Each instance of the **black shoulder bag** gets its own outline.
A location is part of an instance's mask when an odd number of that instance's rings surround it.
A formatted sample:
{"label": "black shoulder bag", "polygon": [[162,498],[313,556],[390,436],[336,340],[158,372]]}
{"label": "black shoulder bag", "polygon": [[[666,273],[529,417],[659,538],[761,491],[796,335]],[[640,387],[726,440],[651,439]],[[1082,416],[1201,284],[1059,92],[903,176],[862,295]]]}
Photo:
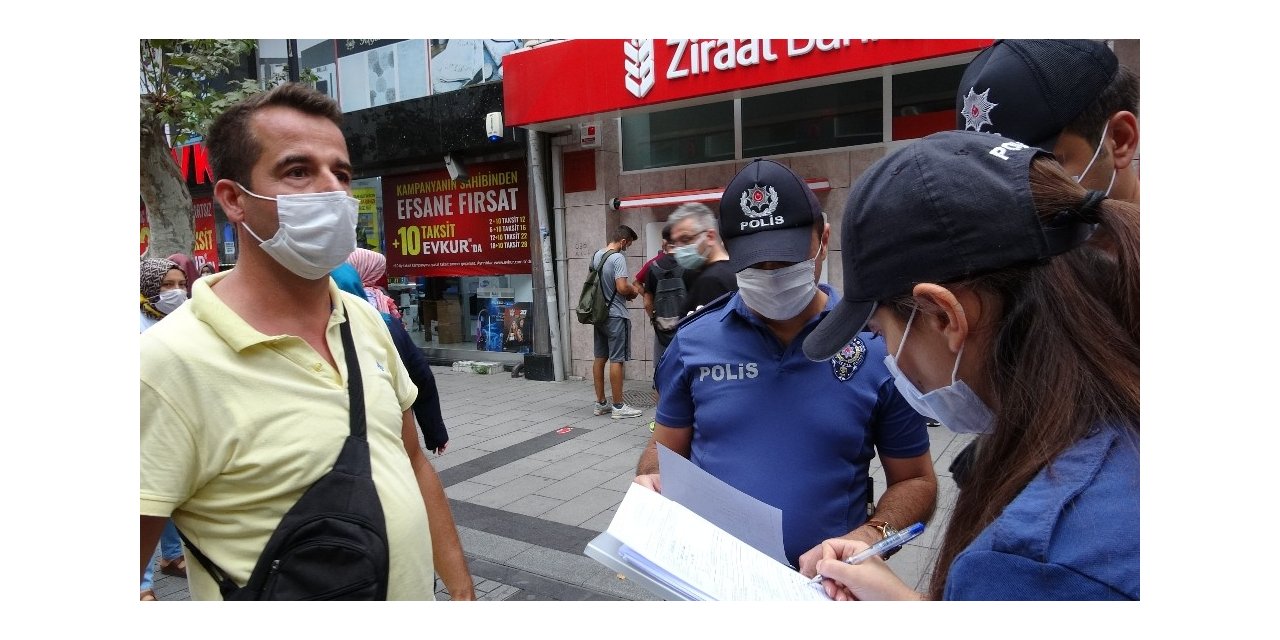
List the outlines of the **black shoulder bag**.
{"label": "black shoulder bag", "polygon": [[350,433],[332,469],[313,484],[284,516],[265,546],[246,584],[239,587],[179,531],[183,542],[218,584],[223,600],[386,600],[389,563],[387,537],[384,516],[372,477],[366,428],[363,386],[348,319],[343,321],[341,331],[346,361],[350,402]]}

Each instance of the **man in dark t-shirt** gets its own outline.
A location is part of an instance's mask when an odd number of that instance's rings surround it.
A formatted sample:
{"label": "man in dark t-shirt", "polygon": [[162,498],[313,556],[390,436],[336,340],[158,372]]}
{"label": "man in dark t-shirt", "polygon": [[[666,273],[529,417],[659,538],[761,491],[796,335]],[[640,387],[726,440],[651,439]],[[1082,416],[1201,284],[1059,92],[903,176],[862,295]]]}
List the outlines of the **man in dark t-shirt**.
{"label": "man in dark t-shirt", "polygon": [[678,264],[686,269],[685,283],[688,294],[684,311],[686,315],[726,293],[737,290],[735,273],[729,266],[729,256],[721,243],[715,215],[709,207],[698,202],[679,206],[667,220],[672,226],[671,238],[674,249],[673,254]]}

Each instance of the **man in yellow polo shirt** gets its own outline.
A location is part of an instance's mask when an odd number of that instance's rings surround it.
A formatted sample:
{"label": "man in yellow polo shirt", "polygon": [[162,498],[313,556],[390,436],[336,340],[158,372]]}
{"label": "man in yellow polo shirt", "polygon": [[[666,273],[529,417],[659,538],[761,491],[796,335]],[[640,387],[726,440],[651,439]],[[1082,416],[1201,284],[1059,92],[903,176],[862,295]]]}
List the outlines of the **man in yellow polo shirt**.
{"label": "man in yellow polo shirt", "polygon": [[[364,301],[340,291],[327,275],[355,249],[355,201],[350,196],[351,168],[337,104],[303,84],[287,84],[234,105],[212,125],[207,142],[216,179],[214,193],[230,222],[244,229],[236,268],[198,280],[191,300],[141,336],[141,563],[145,567],[167,517],[237,585],[244,585],[277,524],[308,487],[330,470],[350,431],[346,365],[339,325],[349,320],[362,378],[372,476],[385,518],[389,554],[388,599],[433,599],[435,571],[439,573],[452,599],[474,599],[474,590],[443,488],[420,446],[410,407],[417,393],[380,316]],[[220,599],[218,585],[199,562],[188,563],[192,599]]]}

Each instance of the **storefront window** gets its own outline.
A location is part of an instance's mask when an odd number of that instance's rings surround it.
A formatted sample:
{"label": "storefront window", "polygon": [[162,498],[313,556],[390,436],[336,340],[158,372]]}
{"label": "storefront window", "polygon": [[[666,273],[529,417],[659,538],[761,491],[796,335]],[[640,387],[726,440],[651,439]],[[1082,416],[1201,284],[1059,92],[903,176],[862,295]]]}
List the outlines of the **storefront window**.
{"label": "storefront window", "polygon": [[804,89],[743,99],[742,104],[743,157],[752,157],[876,143],[882,141],[882,82],[879,77],[866,80]]}
{"label": "storefront window", "polygon": [[[955,127],[955,92],[966,65],[962,64],[892,75],[892,97],[884,96],[884,76],[739,99],[740,122],[734,123],[734,101],[621,117],[623,170],[628,171],[848,147],[921,137]],[[741,155],[734,154],[735,127],[741,127]],[[893,130],[884,132],[886,116]]]}
{"label": "storefront window", "polygon": [[357,243],[358,247],[369,249],[380,253],[384,253],[381,234],[382,226],[381,216],[382,212],[381,177],[374,177],[365,179],[353,180],[351,184],[352,196],[358,199]]}
{"label": "storefront window", "polygon": [[955,94],[966,65],[956,65],[947,67],[894,75],[892,79],[893,93],[892,140],[920,138],[936,132],[953,129],[956,123]]}
{"label": "storefront window", "polygon": [[621,119],[623,158],[623,170],[634,170],[726,160],[733,160],[734,154],[733,100],[718,103],[625,117]]}

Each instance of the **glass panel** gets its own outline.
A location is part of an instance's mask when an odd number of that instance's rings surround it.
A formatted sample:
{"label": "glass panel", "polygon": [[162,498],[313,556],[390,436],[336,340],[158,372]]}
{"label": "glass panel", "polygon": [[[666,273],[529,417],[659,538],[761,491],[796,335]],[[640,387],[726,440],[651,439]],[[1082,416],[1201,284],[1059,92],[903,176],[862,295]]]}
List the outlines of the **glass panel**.
{"label": "glass panel", "polygon": [[892,77],[893,89],[892,140],[901,140],[923,137],[935,132],[954,129],[956,124],[955,97],[965,64],[896,75]]}
{"label": "glass panel", "polygon": [[877,78],[742,99],[743,153],[744,158],[882,142],[882,80]]}
{"label": "glass panel", "polygon": [[520,48],[525,40],[519,39],[431,39],[430,44],[430,59],[433,93],[446,92],[481,83],[502,80],[502,58],[507,54]]}
{"label": "glass panel", "polygon": [[621,117],[622,137],[623,170],[633,170],[691,164],[734,159],[733,102],[724,102],[633,116]]}

